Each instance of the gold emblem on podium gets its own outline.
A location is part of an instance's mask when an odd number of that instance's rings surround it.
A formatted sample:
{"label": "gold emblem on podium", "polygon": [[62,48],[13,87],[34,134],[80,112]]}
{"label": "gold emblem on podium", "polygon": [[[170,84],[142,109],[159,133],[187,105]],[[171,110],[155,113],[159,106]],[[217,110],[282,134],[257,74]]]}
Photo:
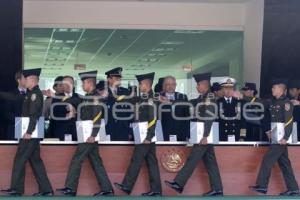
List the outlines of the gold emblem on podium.
{"label": "gold emblem on podium", "polygon": [[171,150],[169,150],[162,155],[160,160],[163,167],[166,171],[174,173],[180,171],[180,169],[184,166],[185,160],[184,156],[185,157],[183,153],[177,150],[173,149]]}

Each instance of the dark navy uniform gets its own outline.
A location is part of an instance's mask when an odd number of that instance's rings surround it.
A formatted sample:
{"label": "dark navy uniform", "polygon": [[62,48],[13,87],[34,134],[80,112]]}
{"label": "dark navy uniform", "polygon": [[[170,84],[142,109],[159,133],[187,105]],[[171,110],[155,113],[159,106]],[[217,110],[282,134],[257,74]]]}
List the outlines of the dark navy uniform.
{"label": "dark navy uniform", "polygon": [[[176,103],[181,103],[188,102],[188,99],[186,95],[181,93],[175,92],[169,100],[170,102],[165,105],[164,104],[161,108],[164,110],[168,110],[166,113],[165,111],[161,113],[161,121],[164,139],[164,141],[169,141],[170,134],[171,135],[176,135],[178,141],[186,141],[189,137],[189,120],[177,120],[172,116],[172,112],[174,112],[176,117],[188,117],[189,115],[189,106],[180,105],[176,105]],[[161,96],[166,96],[166,93],[162,93]]]}
{"label": "dark navy uniform", "polygon": [[[265,155],[261,164],[258,176],[257,175],[256,186],[252,186],[251,189],[256,191],[261,189],[263,194],[267,192],[267,190],[271,171],[275,163],[278,162],[284,178],[288,191],[281,195],[289,195],[298,194],[298,190],[299,190],[290,161],[288,157],[288,149],[287,145],[271,144],[269,150]],[[264,104],[265,108],[269,110],[271,118],[271,122],[280,123],[285,123],[285,134],[283,138],[286,140],[288,140],[291,134],[293,126],[293,106],[289,100],[286,96],[282,96],[278,99],[274,98],[267,100],[261,100],[254,98],[250,99],[245,97],[246,100],[260,102]],[[287,83],[283,80],[278,79],[273,81],[273,85],[278,84],[285,84]]]}
{"label": "dark navy uniform", "polygon": [[[253,112],[247,112],[246,116],[242,115],[242,126],[246,131],[245,141],[267,141],[265,135],[265,134],[262,130],[262,120],[250,120],[249,118],[257,117],[257,118],[262,116],[263,112],[254,112],[254,111],[255,110],[260,108],[260,107],[254,104],[249,104],[249,102],[245,101],[242,100],[242,108],[249,110],[253,110],[253,111]],[[253,91],[253,97],[255,97],[257,93],[256,84],[254,83],[250,83],[246,82],[242,88],[241,89],[241,90],[246,91]]]}
{"label": "dark navy uniform", "polygon": [[[121,103],[125,102],[125,100],[130,94],[128,89],[122,87],[118,87],[115,93],[115,95],[113,95],[113,91],[109,88],[108,89],[109,94],[105,102],[107,106],[108,110],[108,120],[106,124],[106,133],[110,135],[111,141],[129,141],[132,135],[132,130],[130,127],[130,120],[123,120],[121,119],[119,120],[113,117],[113,106],[117,103]],[[129,115],[129,113],[116,113],[118,112],[114,113],[119,117],[125,117]],[[117,109],[124,109],[124,110],[128,109],[128,106],[119,104],[121,105],[116,106]]]}
{"label": "dark navy uniform", "polygon": [[224,96],[218,100],[219,112],[219,125],[220,131],[219,129],[220,137],[220,141],[227,141],[228,139],[228,135],[235,135],[235,140],[237,141],[241,140],[240,139],[241,119],[240,121],[239,117],[241,114],[241,102],[237,99],[232,97],[227,100]]}
{"label": "dark navy uniform", "polygon": [[[181,193],[186,183],[192,174],[197,165],[200,159],[201,161],[202,159],[208,172],[211,188],[213,190],[205,194],[205,196],[212,196],[223,195],[223,188],[220,174],[216,158],[213,144],[208,144],[204,145],[200,144],[194,144],[190,154],[183,168],[179,172],[175,178],[173,182],[166,181],[166,184],[177,191]],[[204,137],[208,137],[214,120],[208,112],[212,113],[216,113],[216,108],[212,105],[217,102],[215,100],[214,94],[208,91],[206,94],[200,95],[197,99],[193,99],[190,101],[194,107],[194,111],[199,103],[201,104],[196,112],[198,112],[201,118],[211,118],[206,120],[194,118],[193,117],[192,121],[199,121],[204,122]],[[205,74],[198,74],[194,75],[196,82],[206,80],[210,81],[210,72]]]}
{"label": "dark navy uniform", "polygon": [[[294,107],[293,116],[294,122],[298,123],[297,124],[297,127],[298,141],[300,141],[300,105],[295,105]],[[289,89],[295,88],[299,90],[300,90],[300,80],[292,80],[289,84]],[[299,96],[295,98],[291,98],[291,100],[296,100],[300,101],[300,94]]]}
{"label": "dark navy uniform", "polygon": [[[108,109],[108,116],[106,124],[106,133],[110,135],[111,142],[112,141],[129,141],[132,136],[132,130],[130,127],[130,120],[118,119],[116,119],[113,115],[113,108],[115,104],[119,103],[123,103],[127,99],[130,94],[129,90],[125,88],[121,87],[111,88],[108,87],[108,96],[105,101],[106,104]],[[122,77],[121,73],[122,71],[122,67],[118,67],[106,72],[107,78],[112,77],[110,76]],[[127,113],[115,112],[116,116],[121,118],[127,117],[131,114]],[[128,110],[129,108],[128,106],[119,104],[115,107],[118,109]]]}
{"label": "dark navy uniform", "polygon": [[[156,147],[155,143],[151,142],[150,144],[139,144],[135,146],[131,161],[124,178],[122,184],[115,183],[116,187],[117,187],[127,193],[130,194],[132,190],[135,183],[144,160],[146,160],[149,172],[150,186],[151,189],[149,193],[145,193],[142,195],[149,196],[157,196],[161,195],[162,190],[161,186],[160,175],[158,164],[158,161],[156,157]],[[146,140],[151,141],[155,134],[155,129],[157,116],[153,115],[155,114],[153,106],[154,103],[159,104],[153,97],[153,93],[152,91],[145,96],[135,97],[131,102],[135,104],[141,104],[138,110],[139,115],[138,118],[138,122],[148,122],[148,129],[147,133]],[[149,79],[153,81],[154,73],[139,75],[136,76],[139,82],[145,79]],[[144,105],[145,103],[149,103],[149,105]]]}

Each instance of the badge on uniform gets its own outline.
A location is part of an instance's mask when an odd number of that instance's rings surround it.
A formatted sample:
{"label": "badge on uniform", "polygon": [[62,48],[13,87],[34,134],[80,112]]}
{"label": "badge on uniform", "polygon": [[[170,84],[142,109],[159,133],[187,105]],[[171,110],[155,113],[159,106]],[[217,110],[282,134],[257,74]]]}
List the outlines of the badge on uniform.
{"label": "badge on uniform", "polygon": [[291,107],[289,103],[286,103],[285,106],[285,110],[288,111],[292,108]]}
{"label": "badge on uniform", "polygon": [[36,99],[36,94],[32,94],[31,97],[31,101],[35,101]]}

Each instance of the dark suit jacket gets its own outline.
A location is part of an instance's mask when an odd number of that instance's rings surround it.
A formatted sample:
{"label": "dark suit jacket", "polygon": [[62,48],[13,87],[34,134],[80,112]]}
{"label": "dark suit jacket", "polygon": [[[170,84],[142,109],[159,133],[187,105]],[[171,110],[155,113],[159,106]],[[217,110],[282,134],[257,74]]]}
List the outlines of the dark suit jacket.
{"label": "dark suit jacket", "polygon": [[[188,117],[189,115],[189,106],[178,105],[174,106],[175,103],[182,102],[188,102],[188,99],[186,95],[181,93],[175,92],[175,100],[172,100],[170,104],[162,106],[162,109],[166,109],[170,111],[168,112],[162,112],[161,115],[161,121],[163,132],[164,139],[165,141],[169,141],[169,136],[172,135],[177,135],[177,140],[180,141],[186,141],[189,136],[190,128],[189,124],[189,120],[178,120],[173,118],[172,114],[172,110],[176,109],[175,110],[175,115],[178,117]],[[165,96],[165,92],[160,95]]]}
{"label": "dark suit jacket", "polygon": [[22,108],[25,95],[22,95],[18,89],[17,89],[12,92],[15,98],[14,99],[6,100],[5,107],[4,116],[8,123],[8,127],[6,133],[6,139],[9,140],[14,140],[14,133],[15,117],[21,117],[22,115]]}

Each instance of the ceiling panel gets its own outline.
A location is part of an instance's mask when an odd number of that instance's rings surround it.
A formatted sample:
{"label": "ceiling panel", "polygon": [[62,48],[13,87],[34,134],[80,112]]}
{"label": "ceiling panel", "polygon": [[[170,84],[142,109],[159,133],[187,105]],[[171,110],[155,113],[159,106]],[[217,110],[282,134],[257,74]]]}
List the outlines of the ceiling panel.
{"label": "ceiling panel", "polygon": [[170,74],[180,78],[187,78],[189,71],[183,70],[184,66],[192,65],[194,71],[199,71],[199,68],[212,65],[219,66],[228,66],[223,63],[228,63],[234,59],[241,59],[243,32],[237,31],[220,31],[176,30],[124,30],[102,29],[71,29],[57,28],[53,29],[47,28],[25,28],[24,34],[25,64],[25,68],[43,67],[43,76],[52,78],[58,75],[71,75],[76,76],[81,70],[74,70],[74,64],[86,64],[86,70],[92,70],[96,69],[103,75],[105,71],[116,66],[124,66],[124,79],[133,79],[135,74],[154,71],[158,72],[161,76]]}

